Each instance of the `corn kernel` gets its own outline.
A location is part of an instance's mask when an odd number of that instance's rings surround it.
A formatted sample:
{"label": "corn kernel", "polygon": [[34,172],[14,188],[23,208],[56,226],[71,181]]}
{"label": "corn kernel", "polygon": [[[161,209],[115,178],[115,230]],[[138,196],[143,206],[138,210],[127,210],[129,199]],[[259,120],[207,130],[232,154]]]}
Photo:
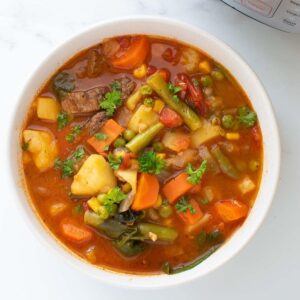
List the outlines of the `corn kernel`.
{"label": "corn kernel", "polygon": [[240,139],[240,134],[235,132],[229,132],[225,134],[226,139],[229,140],[236,140]]}
{"label": "corn kernel", "polygon": [[163,101],[161,100],[155,100],[153,109],[156,113],[160,113],[162,109],[163,109],[165,105]]}
{"label": "corn kernel", "polygon": [[143,64],[137,68],[133,70],[133,76],[138,79],[140,79],[146,76],[147,72],[147,68],[146,64]]}
{"label": "corn kernel", "polygon": [[157,157],[161,159],[165,159],[166,155],[166,153],[159,153],[158,152]]}
{"label": "corn kernel", "polygon": [[95,212],[97,213],[101,205],[100,204],[96,197],[93,197],[87,201],[88,206]]}
{"label": "corn kernel", "polygon": [[52,217],[54,217],[58,215],[62,212],[67,208],[67,205],[65,203],[61,202],[56,202],[58,203],[53,203],[49,208],[49,212]]}
{"label": "corn kernel", "polygon": [[212,69],[212,68],[209,62],[205,60],[206,61],[203,61],[199,63],[199,67],[200,71],[204,73],[204,74],[208,74],[211,73]]}
{"label": "corn kernel", "polygon": [[162,198],[160,194],[159,193],[157,200],[157,201],[154,206],[156,208],[160,207],[162,203]]}

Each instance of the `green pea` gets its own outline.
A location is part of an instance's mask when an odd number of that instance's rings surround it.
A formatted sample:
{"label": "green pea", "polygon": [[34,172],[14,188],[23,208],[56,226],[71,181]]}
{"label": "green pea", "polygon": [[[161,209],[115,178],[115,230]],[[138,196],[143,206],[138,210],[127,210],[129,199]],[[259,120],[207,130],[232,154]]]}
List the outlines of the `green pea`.
{"label": "green pea", "polygon": [[155,142],[154,144],[153,142],[153,147],[154,151],[158,152],[162,152],[164,149],[164,145],[160,142]]}
{"label": "green pea", "polygon": [[163,218],[167,218],[171,216],[173,212],[172,208],[171,206],[167,204],[168,205],[162,204],[164,205],[160,206],[159,211],[159,215]]}
{"label": "green pea", "polygon": [[116,139],[116,141],[114,142],[114,146],[115,148],[124,147],[126,143],[125,139],[121,138],[120,138]]}
{"label": "green pea", "polygon": [[122,191],[127,194],[128,193],[130,192],[132,188],[130,184],[128,182],[122,185]]}
{"label": "green pea", "polygon": [[200,80],[203,87],[209,87],[211,86],[213,82],[211,76],[207,75],[203,75],[205,76],[201,76]]}
{"label": "green pea", "polygon": [[233,116],[228,114],[229,115],[224,115],[222,118],[222,123],[223,127],[227,129],[231,129],[234,125],[234,118]]}
{"label": "green pea", "polygon": [[123,138],[124,137],[126,141],[130,141],[136,134],[133,130],[127,129],[126,129],[123,134]]}
{"label": "green pea", "polygon": [[153,99],[151,98],[145,98],[144,101],[144,105],[148,107],[153,107],[154,103]]}
{"label": "green pea", "polygon": [[260,165],[259,161],[255,160],[251,160],[249,163],[249,169],[253,172],[257,171],[258,170]]}
{"label": "green pea", "polygon": [[214,79],[220,81],[224,79],[224,77],[223,73],[219,70],[214,70],[214,72],[213,70],[211,74],[213,78]]}
{"label": "green pea", "polygon": [[153,91],[151,87],[148,85],[144,85],[140,87],[140,91],[142,95],[151,95]]}

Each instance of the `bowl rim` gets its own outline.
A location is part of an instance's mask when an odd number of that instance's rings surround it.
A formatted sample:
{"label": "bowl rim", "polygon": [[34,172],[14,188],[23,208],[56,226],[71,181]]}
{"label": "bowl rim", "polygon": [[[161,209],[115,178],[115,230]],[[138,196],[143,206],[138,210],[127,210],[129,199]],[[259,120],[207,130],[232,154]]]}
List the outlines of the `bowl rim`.
{"label": "bowl rim", "polygon": [[[224,42],[205,31],[201,29],[181,21],[159,16],[140,15],[119,18],[115,18],[99,22],[85,28],[72,35],[60,43],[50,51],[45,56],[27,79],[22,87],[15,103],[13,120],[10,125],[10,141],[7,148],[9,160],[8,165],[12,188],[15,191],[14,198],[18,198],[15,202],[22,215],[24,222],[47,249],[51,249],[55,253],[74,267],[100,280],[105,283],[113,286],[143,288],[157,288],[168,287],[189,282],[208,274],[223,265],[244,248],[247,243],[251,240],[264,220],[273,200],[279,178],[280,164],[280,153],[281,155],[279,132],[271,102],[262,84],[255,73],[246,62],[242,59],[240,55]],[[218,263],[211,267],[204,273],[197,272],[194,267],[194,272],[187,271],[177,275],[136,275],[116,272],[108,269],[99,269],[76,256],[70,251],[65,251],[66,247],[62,248],[60,243],[53,239],[53,236],[46,232],[45,227],[35,215],[35,221],[30,217],[26,206],[30,203],[21,203],[20,198],[26,198],[23,185],[20,192],[20,178],[15,178],[17,172],[20,176],[19,170],[14,172],[15,167],[16,153],[11,151],[14,142],[11,137],[18,135],[21,128],[16,128],[17,118],[17,106],[23,100],[23,96],[32,84],[41,68],[51,62],[65,46],[92,32],[97,29],[100,30],[108,26],[114,27],[121,23],[132,23],[147,23],[151,22],[175,28],[183,28],[188,32],[198,34],[208,40],[217,45],[235,60],[240,69],[249,75],[262,96],[263,105],[269,114],[268,116],[274,139],[273,144],[275,147],[273,150],[272,173],[273,179],[267,203],[263,206],[264,210],[260,215],[260,219],[255,222],[253,228],[248,232],[247,237],[240,241],[233,251],[227,251],[226,257]],[[224,246],[231,242],[227,241],[217,252],[221,251]],[[198,45],[190,44],[201,49]],[[240,83],[240,84],[246,93],[244,86]],[[252,105],[255,107],[251,98],[250,100]],[[74,49],[74,53],[80,51]],[[179,37],[178,41],[183,40]],[[49,80],[46,77],[44,81]],[[27,102],[31,103],[32,99]],[[26,202],[30,202],[27,198]],[[162,278],[170,278],[166,280]]]}

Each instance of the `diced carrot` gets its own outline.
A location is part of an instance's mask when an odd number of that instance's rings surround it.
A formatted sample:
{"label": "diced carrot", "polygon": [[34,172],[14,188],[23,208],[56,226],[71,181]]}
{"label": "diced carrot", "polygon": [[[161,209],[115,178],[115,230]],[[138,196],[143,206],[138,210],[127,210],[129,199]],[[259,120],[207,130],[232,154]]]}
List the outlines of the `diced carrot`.
{"label": "diced carrot", "polygon": [[153,175],[151,175],[147,173],[142,173],[140,177],[138,182],[137,191],[133,202],[132,209],[137,211],[152,207],[154,207],[157,201],[159,192],[159,183],[157,178]]}
{"label": "diced carrot", "polygon": [[184,212],[179,212],[177,211],[178,216],[188,225],[192,225],[196,223],[200,219],[203,217],[203,213],[199,205],[196,200],[190,198],[189,203],[193,208],[194,209],[194,213],[189,209],[188,209]]}
{"label": "diced carrot", "polygon": [[230,199],[226,200],[222,200],[217,202],[214,206],[217,213],[220,217],[225,223],[230,222],[236,221],[246,217],[248,213],[248,206],[236,200]]}
{"label": "diced carrot", "polygon": [[100,130],[108,136],[105,140],[99,140],[95,137],[94,136],[88,139],[87,141],[99,154],[103,154],[104,151],[105,153],[105,146],[109,146],[124,130],[124,128],[122,127],[112,119],[109,119],[103,126]]}
{"label": "diced carrot", "polygon": [[128,48],[122,55],[112,58],[111,61],[112,66],[121,69],[130,70],[128,69],[133,69],[141,65],[145,60],[149,52],[150,47],[149,43],[149,39],[145,36],[138,36],[140,37],[136,37]]}
{"label": "diced carrot", "polygon": [[182,125],[183,124],[183,120],[182,119],[176,112],[169,108],[165,106],[161,112],[160,115],[160,120],[166,127],[171,128],[177,127]]}
{"label": "diced carrot", "polygon": [[166,183],[162,190],[167,199],[170,203],[172,203],[180,197],[189,191],[194,185],[190,183],[186,180],[188,175],[186,173],[182,173],[178,175],[178,176]]}
{"label": "diced carrot", "polygon": [[170,73],[167,69],[163,68],[161,69],[159,69],[158,72],[161,76],[166,82],[169,82],[170,77]]}
{"label": "diced carrot", "polygon": [[201,184],[196,184],[190,189],[189,193],[194,194],[198,194],[196,193],[200,192],[201,188]]}
{"label": "diced carrot", "polygon": [[64,236],[68,241],[80,244],[86,243],[90,241],[92,239],[93,235],[92,231],[82,225],[78,225],[74,220],[67,218],[66,218],[61,221],[60,226],[61,231]]}

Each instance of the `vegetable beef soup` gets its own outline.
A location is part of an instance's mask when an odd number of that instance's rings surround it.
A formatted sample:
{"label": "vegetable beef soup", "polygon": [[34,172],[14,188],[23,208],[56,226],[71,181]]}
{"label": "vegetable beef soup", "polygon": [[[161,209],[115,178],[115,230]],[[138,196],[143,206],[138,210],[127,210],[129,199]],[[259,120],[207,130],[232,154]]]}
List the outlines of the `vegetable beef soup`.
{"label": "vegetable beef soup", "polygon": [[221,246],[241,226],[253,205],[259,188],[262,166],[262,137],[256,114],[249,100],[237,82],[225,68],[200,50],[174,40],[150,36],[121,36],[108,39],[79,53],[68,61],[46,82],[32,103],[22,130],[22,148],[24,177],[31,201],[42,221],[55,236],[74,253],[94,265],[120,272],[138,274],[176,273],[187,270],[199,264]]}

